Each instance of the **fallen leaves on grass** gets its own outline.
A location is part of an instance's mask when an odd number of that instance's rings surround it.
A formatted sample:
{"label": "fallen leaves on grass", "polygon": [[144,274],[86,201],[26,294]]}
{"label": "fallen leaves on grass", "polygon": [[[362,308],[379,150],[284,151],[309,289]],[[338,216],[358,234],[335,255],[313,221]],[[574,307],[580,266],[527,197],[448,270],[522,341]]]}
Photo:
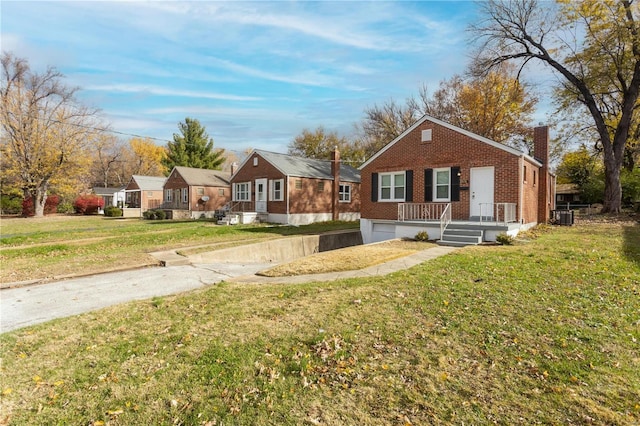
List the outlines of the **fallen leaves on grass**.
{"label": "fallen leaves on grass", "polygon": [[419,251],[432,247],[429,243],[410,241],[393,240],[381,243],[350,247],[316,254],[309,256],[259,272],[258,275],[270,277],[279,277],[356,270],[375,265],[413,254]]}

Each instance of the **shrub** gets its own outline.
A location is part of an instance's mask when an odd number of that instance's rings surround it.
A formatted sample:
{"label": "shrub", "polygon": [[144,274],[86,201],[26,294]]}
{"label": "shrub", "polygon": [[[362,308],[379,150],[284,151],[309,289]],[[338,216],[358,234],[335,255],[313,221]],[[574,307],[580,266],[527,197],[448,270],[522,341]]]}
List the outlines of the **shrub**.
{"label": "shrub", "polygon": [[28,197],[23,199],[22,204],[22,216],[26,217],[35,215],[33,199],[30,197]]}
{"label": "shrub", "polygon": [[[44,214],[51,214],[57,212],[57,207],[59,203],[59,195],[52,194],[47,197],[44,208]],[[35,209],[32,197],[26,197],[22,202],[22,215],[26,217],[29,216],[33,216],[35,213]]]}
{"label": "shrub", "polygon": [[60,197],[58,195],[52,194],[47,197],[45,204],[44,210],[44,214],[52,214],[57,212],[57,207],[60,201]]}
{"label": "shrub", "polygon": [[3,194],[0,198],[0,209],[2,212],[2,214],[18,214],[22,212],[22,196]]}
{"label": "shrub", "polygon": [[104,208],[104,215],[108,217],[121,217],[123,213],[122,209],[118,207],[111,205]]}
{"label": "shrub", "polygon": [[512,245],[514,241],[514,237],[509,235],[505,233],[501,233],[496,236],[496,242],[503,245]]}
{"label": "shrub", "polygon": [[94,194],[80,196],[76,199],[74,203],[74,207],[76,212],[82,214],[92,214],[97,213],[98,209],[104,207],[104,199]]}
{"label": "shrub", "polygon": [[157,209],[153,209],[155,210],[148,210],[143,213],[143,217],[146,219],[151,220],[161,220],[166,218],[166,214],[163,210]]}
{"label": "shrub", "polygon": [[57,208],[57,212],[60,213],[65,214],[74,213],[75,211],[74,207],[72,203],[68,201],[63,201],[58,204]]}
{"label": "shrub", "polygon": [[425,231],[421,231],[417,233],[414,238],[417,241],[428,241],[429,239],[428,233]]}

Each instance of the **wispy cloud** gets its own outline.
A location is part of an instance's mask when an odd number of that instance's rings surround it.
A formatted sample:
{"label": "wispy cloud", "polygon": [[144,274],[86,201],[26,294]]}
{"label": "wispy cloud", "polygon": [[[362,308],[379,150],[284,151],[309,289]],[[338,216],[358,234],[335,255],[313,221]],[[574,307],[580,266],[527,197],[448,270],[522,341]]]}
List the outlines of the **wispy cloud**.
{"label": "wispy cloud", "polygon": [[161,87],[156,87],[144,85],[128,84],[113,84],[111,85],[97,85],[87,86],[83,89],[93,91],[101,91],[115,93],[133,93],[175,97],[192,98],[215,99],[234,101],[260,101],[262,98],[251,96],[241,96],[228,94],[205,92],[201,92],[181,90],[169,89]]}

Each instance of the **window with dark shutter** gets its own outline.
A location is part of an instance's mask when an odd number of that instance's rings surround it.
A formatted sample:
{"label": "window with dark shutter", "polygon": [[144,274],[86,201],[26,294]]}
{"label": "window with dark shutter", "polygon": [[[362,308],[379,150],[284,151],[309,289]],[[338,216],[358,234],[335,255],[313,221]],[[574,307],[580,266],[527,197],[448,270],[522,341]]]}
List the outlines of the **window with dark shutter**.
{"label": "window with dark shutter", "polygon": [[460,201],[460,176],[461,170],[459,166],[451,167],[451,201]]}
{"label": "window with dark shutter", "polygon": [[406,179],[405,186],[406,184],[405,201],[408,202],[413,202],[413,170],[407,170],[405,173]]}
{"label": "window with dark shutter", "polygon": [[371,201],[373,202],[377,202],[378,200],[378,173],[372,173],[371,178]]}
{"label": "window with dark shutter", "polygon": [[425,180],[424,178],[425,184],[425,202],[429,202],[433,200],[433,169],[425,169]]}

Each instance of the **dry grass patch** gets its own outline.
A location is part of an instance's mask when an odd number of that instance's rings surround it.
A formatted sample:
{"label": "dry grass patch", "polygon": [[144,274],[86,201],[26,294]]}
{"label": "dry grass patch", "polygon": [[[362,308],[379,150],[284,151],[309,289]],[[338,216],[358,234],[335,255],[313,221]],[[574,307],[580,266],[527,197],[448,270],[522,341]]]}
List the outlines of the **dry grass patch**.
{"label": "dry grass patch", "polygon": [[379,243],[345,248],[316,254],[309,256],[262,271],[258,275],[273,277],[279,277],[323,273],[356,270],[379,264],[410,255],[422,250],[435,246],[434,244],[412,241],[395,240]]}

